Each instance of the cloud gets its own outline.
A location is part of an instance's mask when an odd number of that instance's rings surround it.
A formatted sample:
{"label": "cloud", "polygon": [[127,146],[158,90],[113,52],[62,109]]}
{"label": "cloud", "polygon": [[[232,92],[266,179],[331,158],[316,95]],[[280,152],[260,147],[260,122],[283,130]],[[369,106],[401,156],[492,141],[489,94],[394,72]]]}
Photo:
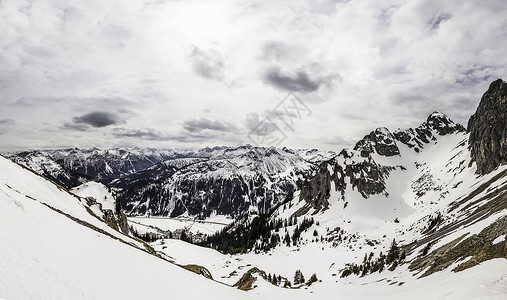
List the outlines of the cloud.
{"label": "cloud", "polygon": [[78,117],[74,117],[72,121],[76,124],[84,124],[89,125],[93,127],[104,127],[112,125],[119,123],[118,117],[114,114],[108,112],[94,111],[96,112],[91,112]]}
{"label": "cloud", "polygon": [[16,124],[16,122],[14,120],[10,119],[3,119],[1,120],[0,121],[0,125],[3,126],[11,126]]}
{"label": "cloud", "polygon": [[279,42],[268,42],[263,45],[262,50],[261,56],[260,58],[264,60],[279,60],[285,57],[289,51],[287,46],[283,43]]}
{"label": "cloud", "polygon": [[192,64],[193,70],[200,76],[204,78],[209,79],[221,81],[224,77],[225,67],[225,60],[222,54],[216,50],[212,49],[205,51],[195,46],[192,46],[188,56]]}
{"label": "cloud", "polygon": [[429,23],[428,23],[432,31],[433,30],[437,30],[440,28],[440,24],[452,18],[450,14],[444,14],[446,13],[437,15],[430,20]]}
{"label": "cloud", "polygon": [[9,126],[15,125],[17,123],[14,120],[10,119],[1,119],[0,122],[0,135],[4,135],[6,132],[5,128]]}
{"label": "cloud", "polygon": [[[433,110],[440,110],[456,121],[464,122],[474,111],[489,82],[499,77],[507,78],[507,17],[507,7],[503,0],[465,1],[410,0],[405,1],[343,0],[292,1],[290,5],[274,5],[257,1],[208,1],[203,8],[191,1],[134,1],[129,5],[122,5],[122,0],[84,1],[77,7],[68,1],[39,0],[20,9],[19,1],[2,1],[3,18],[0,31],[5,33],[0,43],[0,120],[16,120],[15,126],[3,121],[0,126],[10,138],[0,139],[0,148],[52,147],[81,145],[86,147],[141,143],[147,146],[166,146],[165,140],[183,147],[188,143],[202,146],[223,143],[238,137],[262,123],[267,132],[276,133],[275,124],[262,122],[275,116],[269,113],[289,91],[297,93],[311,109],[313,117],[301,119],[286,141],[289,147],[326,147],[326,141],[341,143],[333,138],[337,133],[353,141],[379,125],[392,129],[416,126]],[[105,118],[94,119],[86,115],[93,111],[108,112]],[[253,112],[261,113],[257,120],[250,115],[245,125],[245,116]],[[122,108],[133,110],[134,116],[121,112]]]}
{"label": "cloud", "polygon": [[253,113],[247,114],[245,121],[245,125],[251,135],[253,133],[257,135],[270,135],[276,132],[281,130],[277,122],[278,120],[276,116],[273,119],[270,111],[265,113],[266,116],[263,116],[257,113]]}
{"label": "cloud", "polygon": [[217,131],[222,132],[234,132],[238,130],[238,129],[235,125],[231,123],[218,120],[212,120],[205,118],[196,119],[188,120],[183,123],[183,128],[188,132],[194,133],[198,133],[205,130]]}
{"label": "cloud", "polygon": [[294,92],[313,92],[319,89],[322,85],[330,83],[336,76],[318,76],[311,78],[309,73],[304,70],[299,70],[291,74],[287,74],[282,72],[280,68],[275,67],[267,70],[263,75],[263,79],[264,83],[271,85],[279,89]]}
{"label": "cloud", "polygon": [[176,138],[170,136],[152,128],[132,129],[121,128],[117,128],[112,134],[117,138],[130,138],[150,140],[155,140],[164,141],[174,139]]}
{"label": "cloud", "polygon": [[66,130],[81,131],[87,131],[90,127],[90,126],[86,124],[82,124],[68,123],[67,122],[63,124],[62,129]]}

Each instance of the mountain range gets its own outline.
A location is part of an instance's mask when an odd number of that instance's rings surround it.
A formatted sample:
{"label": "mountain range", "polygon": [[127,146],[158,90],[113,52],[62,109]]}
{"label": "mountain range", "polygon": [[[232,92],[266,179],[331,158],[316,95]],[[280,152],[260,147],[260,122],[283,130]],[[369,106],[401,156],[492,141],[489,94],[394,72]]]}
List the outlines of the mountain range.
{"label": "mountain range", "polygon": [[[52,298],[56,293],[64,298],[144,297],[215,298],[298,298],[334,299],[338,296],[348,299],[429,299],[505,299],[507,292],[507,180],[507,83],[499,79],[490,84],[466,128],[439,112],[431,113],[419,127],[392,131],[383,127],[377,128],[357,142],[354,147],[336,152],[255,147],[251,146],[206,148],[198,150],[144,149],[79,149],[27,151],[9,154],[11,161],[0,157],[0,211],[4,228],[0,231],[0,271],[0,298]],[[152,223],[166,224],[175,220],[167,217],[187,217],[209,221],[217,216],[235,217],[231,223],[191,244],[184,237],[191,225],[176,234]],[[141,230],[155,239],[148,241],[139,240]],[[250,291],[240,294],[235,288]],[[165,282],[172,289],[163,289]]]}

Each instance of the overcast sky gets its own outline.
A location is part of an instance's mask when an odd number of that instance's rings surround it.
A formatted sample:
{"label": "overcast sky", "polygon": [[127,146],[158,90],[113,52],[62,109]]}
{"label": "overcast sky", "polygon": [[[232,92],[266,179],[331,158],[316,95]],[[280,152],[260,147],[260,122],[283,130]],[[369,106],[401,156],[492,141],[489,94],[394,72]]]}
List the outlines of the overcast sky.
{"label": "overcast sky", "polygon": [[1,0],[0,8],[0,151],[36,148],[135,146],[172,147],[197,147],[219,145],[255,144],[338,150],[355,142],[376,127],[384,126],[392,130],[417,126],[433,111],[437,110],[465,125],[491,81],[507,76],[507,6],[504,1],[427,1],[329,0],[251,1],[78,0]]}

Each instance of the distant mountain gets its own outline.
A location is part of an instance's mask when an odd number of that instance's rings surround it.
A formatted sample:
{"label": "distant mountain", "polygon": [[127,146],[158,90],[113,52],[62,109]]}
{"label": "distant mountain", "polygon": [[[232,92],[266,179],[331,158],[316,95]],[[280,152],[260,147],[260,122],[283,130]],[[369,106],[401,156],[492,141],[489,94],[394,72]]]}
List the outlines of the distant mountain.
{"label": "distant mountain", "polygon": [[38,173],[67,188],[73,188],[91,180],[103,183],[115,188],[123,208],[128,215],[176,216],[184,214],[205,218],[213,214],[236,216],[252,208],[262,211],[268,209],[274,204],[284,199],[300,188],[302,180],[310,176],[322,161],[335,155],[335,153],[316,150],[297,150],[254,147],[248,145],[240,147],[207,147],[195,150],[136,148],[36,150],[13,153],[9,155],[10,159],[34,170]]}
{"label": "distant mountain", "polygon": [[53,180],[57,183],[67,188],[71,188],[79,185],[89,180],[93,180],[107,184],[114,179],[140,171],[166,159],[189,156],[195,153],[191,150],[176,151],[172,149],[130,148],[96,149],[98,148],[85,149],[71,148],[73,149],[49,150],[36,150],[17,152],[7,156],[14,161],[30,168],[43,175]]}
{"label": "distant mountain", "polygon": [[[123,207],[129,215],[161,215],[170,216],[189,215],[204,218],[217,214],[222,215],[237,216],[251,209],[258,211],[266,211],[275,204],[284,200],[300,188],[303,180],[311,175],[317,168],[320,159],[327,154],[319,151],[296,151],[287,149],[267,148],[248,146],[216,150],[210,153],[209,157],[174,159],[167,160],[138,173],[112,181],[111,186],[119,188],[118,195]],[[327,153],[328,158],[335,153]]]}

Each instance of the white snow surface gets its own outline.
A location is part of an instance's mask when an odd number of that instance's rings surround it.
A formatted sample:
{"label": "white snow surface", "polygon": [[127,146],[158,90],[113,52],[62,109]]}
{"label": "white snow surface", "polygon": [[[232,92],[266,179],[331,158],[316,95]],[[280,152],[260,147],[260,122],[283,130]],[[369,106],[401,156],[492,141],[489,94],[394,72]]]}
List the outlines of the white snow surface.
{"label": "white snow surface", "polygon": [[[77,223],[42,204],[46,203],[71,215],[91,223],[94,218],[103,230],[107,230],[108,226],[88,214],[77,198],[44,179],[16,165],[0,156],[0,299],[176,299],[198,299],[223,297],[227,299],[241,298],[244,293],[222,285],[190,272],[161,259]],[[118,237],[129,243],[135,244],[131,239],[118,233]],[[196,285],[200,288],[188,288]]]}
{"label": "white snow surface", "polygon": [[108,209],[114,211],[115,209],[115,201],[111,193],[106,186],[98,182],[90,181],[79,186],[71,189],[71,192],[81,197],[91,197],[95,199],[98,203],[102,204],[102,209]]}
{"label": "white snow surface", "polygon": [[169,230],[174,231],[180,229],[184,229],[194,234],[202,233],[205,234],[210,235],[215,233],[226,226],[234,220],[224,216],[213,216],[203,220],[198,220],[194,218],[182,217],[175,218],[159,217],[128,217],[129,224],[134,226],[139,232],[145,232],[147,227],[155,227],[165,231]]}

